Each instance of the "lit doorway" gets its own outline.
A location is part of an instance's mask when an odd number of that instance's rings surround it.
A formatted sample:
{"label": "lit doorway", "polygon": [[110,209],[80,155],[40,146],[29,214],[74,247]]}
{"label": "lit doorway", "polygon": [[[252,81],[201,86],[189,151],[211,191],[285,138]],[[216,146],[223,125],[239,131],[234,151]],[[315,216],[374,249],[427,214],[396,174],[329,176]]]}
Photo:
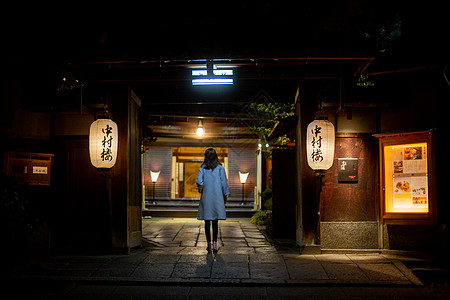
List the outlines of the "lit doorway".
{"label": "lit doorway", "polygon": [[[174,179],[172,182],[172,198],[187,199],[199,198],[199,195],[195,181],[198,175],[198,171],[202,164],[204,159],[205,150],[209,147],[172,147],[172,178]],[[219,161],[225,169],[225,171],[228,175],[228,148],[220,147],[214,147],[218,155]]]}

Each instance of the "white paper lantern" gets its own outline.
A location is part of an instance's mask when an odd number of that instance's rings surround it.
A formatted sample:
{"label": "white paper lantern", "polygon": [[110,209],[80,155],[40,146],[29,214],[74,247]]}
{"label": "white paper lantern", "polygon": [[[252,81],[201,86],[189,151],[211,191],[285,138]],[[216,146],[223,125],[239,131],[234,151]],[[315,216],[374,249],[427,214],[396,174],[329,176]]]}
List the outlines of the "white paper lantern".
{"label": "white paper lantern", "polygon": [[306,137],[306,151],[308,164],[314,171],[324,171],[328,169],[332,166],[334,158],[335,140],[335,129],[333,124],[325,119],[317,118],[308,125]]}
{"label": "white paper lantern", "polygon": [[117,156],[118,142],[118,127],[116,123],[110,119],[98,119],[92,123],[90,127],[89,141],[89,145],[90,159],[93,166],[97,168],[111,168],[115,165]]}

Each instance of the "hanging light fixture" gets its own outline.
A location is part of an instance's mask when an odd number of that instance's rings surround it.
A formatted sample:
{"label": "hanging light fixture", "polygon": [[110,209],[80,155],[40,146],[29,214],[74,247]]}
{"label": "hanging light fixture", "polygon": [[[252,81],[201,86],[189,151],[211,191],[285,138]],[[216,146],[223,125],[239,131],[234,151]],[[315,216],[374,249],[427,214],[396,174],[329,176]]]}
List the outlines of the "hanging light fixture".
{"label": "hanging light fixture", "polygon": [[197,129],[196,134],[197,132],[197,136],[202,137],[204,134],[204,130],[202,120],[199,120]]}
{"label": "hanging light fixture", "polygon": [[335,140],[335,130],[334,125],[325,118],[321,117],[316,117],[314,121],[307,126],[306,149],[308,165],[316,172],[324,172],[332,166],[334,158]]}
{"label": "hanging light fixture", "polygon": [[118,142],[118,128],[117,124],[108,117],[104,117],[98,119],[92,123],[90,127],[89,142],[89,148],[91,164],[96,168],[101,169],[106,169],[111,168],[115,165],[117,156]]}

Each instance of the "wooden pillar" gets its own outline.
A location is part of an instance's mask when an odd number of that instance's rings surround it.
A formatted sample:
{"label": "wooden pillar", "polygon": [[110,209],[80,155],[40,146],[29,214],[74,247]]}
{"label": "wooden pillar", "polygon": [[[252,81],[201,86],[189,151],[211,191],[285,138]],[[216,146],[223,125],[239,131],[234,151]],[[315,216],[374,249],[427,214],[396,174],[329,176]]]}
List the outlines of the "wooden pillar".
{"label": "wooden pillar", "polygon": [[142,189],[140,143],[140,102],[136,95],[127,87],[116,87],[110,89],[108,95],[111,105],[110,110],[112,114],[112,119],[118,124],[119,138],[117,162],[112,171],[111,202],[111,213],[112,219],[111,226],[113,251],[117,253],[129,253],[132,248],[140,245],[141,233],[141,221]]}
{"label": "wooden pillar", "polygon": [[295,112],[297,117],[296,134],[296,143],[295,154],[296,170],[295,174],[296,190],[296,195],[295,193],[296,201],[296,243],[302,250],[303,242],[303,224],[302,207],[303,203],[302,188],[302,166],[301,159],[302,155],[301,140],[301,131],[302,127],[301,125],[300,102],[300,86],[299,86],[296,93],[295,102]]}

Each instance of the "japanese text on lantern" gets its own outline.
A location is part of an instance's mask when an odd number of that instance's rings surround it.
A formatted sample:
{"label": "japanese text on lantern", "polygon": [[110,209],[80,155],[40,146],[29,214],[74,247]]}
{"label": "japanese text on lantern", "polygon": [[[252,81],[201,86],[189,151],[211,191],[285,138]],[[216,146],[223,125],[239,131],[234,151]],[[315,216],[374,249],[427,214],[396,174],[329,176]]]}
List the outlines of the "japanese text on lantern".
{"label": "japanese text on lantern", "polygon": [[311,129],[312,136],[311,147],[312,145],[312,150],[311,157],[313,161],[317,161],[322,162],[324,158],[323,155],[321,147],[322,147],[322,139],[321,132],[322,128],[316,124],[315,128]]}
{"label": "japanese text on lantern", "polygon": [[112,134],[112,127],[111,127],[107,124],[105,128],[101,128],[104,135],[103,138],[102,143],[103,149],[101,153],[101,157],[102,161],[112,161],[113,158],[112,153],[112,149],[111,151],[113,137]]}

